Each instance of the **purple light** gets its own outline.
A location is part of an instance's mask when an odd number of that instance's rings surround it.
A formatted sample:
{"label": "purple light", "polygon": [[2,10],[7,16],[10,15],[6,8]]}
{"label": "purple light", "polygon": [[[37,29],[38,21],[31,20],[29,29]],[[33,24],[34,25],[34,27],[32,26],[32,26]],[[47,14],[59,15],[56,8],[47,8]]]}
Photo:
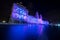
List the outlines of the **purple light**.
{"label": "purple light", "polygon": [[19,18],[20,14],[19,16],[17,13],[15,13],[11,16],[14,18]]}
{"label": "purple light", "polygon": [[[22,7],[18,7],[18,6],[14,4],[13,8],[12,17],[16,19],[16,18],[20,19],[18,20],[19,22],[21,18],[22,19],[27,22],[30,23],[43,24],[44,24],[48,23],[42,20],[42,15],[40,15],[40,19],[37,11],[36,13],[36,17],[38,18],[32,17],[34,16],[30,16],[26,13],[28,13],[28,11],[25,11],[27,10]],[[27,15],[29,16],[26,16]],[[42,31],[42,28],[41,29]]]}
{"label": "purple light", "polygon": [[43,20],[42,19],[38,19],[38,23],[39,23],[43,24]]}
{"label": "purple light", "polygon": [[[22,6],[18,6],[18,5],[14,3],[12,11],[12,17],[16,17],[15,18],[19,16],[20,19],[21,17],[21,15],[27,15],[28,13],[27,9],[23,8]],[[15,13],[16,13],[16,14],[15,15]],[[22,18],[23,18],[23,17],[22,16]]]}
{"label": "purple light", "polygon": [[24,19],[27,19],[27,16],[24,16]]}
{"label": "purple light", "polygon": [[[19,18],[18,22],[20,19],[25,19],[23,20],[29,23],[39,23],[43,24],[42,16],[40,14],[40,19],[36,19],[39,18],[38,12],[36,12],[36,14],[37,18],[36,18],[32,16],[27,16],[25,15],[29,12],[27,11],[23,8],[22,7],[18,7],[18,6],[14,4],[12,15],[12,17],[16,18],[14,19]],[[20,11],[20,12],[19,13],[19,11]]]}
{"label": "purple light", "polygon": [[[42,20],[42,15],[40,15],[40,18],[38,14],[38,12],[36,12],[36,16],[37,18],[34,17],[32,16],[30,16],[28,15],[28,11],[25,10],[23,7],[19,7],[19,6],[14,4],[14,7],[13,7],[12,18],[13,18],[17,20],[18,19],[18,21],[24,20],[23,21],[28,22],[28,23],[31,23],[31,25],[30,24],[29,25],[27,24],[29,26],[29,29],[34,27],[39,27],[37,28],[39,35],[43,35],[44,30],[43,29],[44,28],[44,25],[41,24],[49,24],[49,22],[45,21]],[[23,31],[20,31],[23,32],[24,31],[25,33],[28,30],[28,27],[26,25],[24,26]],[[21,30],[21,28],[19,28],[19,27],[21,27],[22,25],[19,25],[19,26],[17,30],[19,29],[19,30]],[[33,31],[34,29],[30,31]],[[36,23],[36,25],[34,23]],[[32,26],[34,24],[34,26]],[[36,25],[38,25],[36,26]],[[18,32],[20,32],[18,31]],[[14,21],[14,20],[13,20]],[[33,24],[32,23],[33,23]],[[16,26],[17,27],[17,26]],[[15,27],[14,27],[15,28]],[[36,29],[35,29],[36,30]],[[15,31],[15,30],[14,30]],[[17,32],[16,33],[17,33]]]}
{"label": "purple light", "polygon": [[21,9],[19,7],[17,8],[16,6],[17,9],[15,10],[23,10]]}
{"label": "purple light", "polygon": [[38,33],[39,35],[43,35],[44,29],[43,31],[44,25],[39,25],[38,28]]}
{"label": "purple light", "polygon": [[40,19],[42,19],[42,15],[40,13]]}
{"label": "purple light", "polygon": [[36,18],[39,18],[39,15],[37,10],[36,14]]}

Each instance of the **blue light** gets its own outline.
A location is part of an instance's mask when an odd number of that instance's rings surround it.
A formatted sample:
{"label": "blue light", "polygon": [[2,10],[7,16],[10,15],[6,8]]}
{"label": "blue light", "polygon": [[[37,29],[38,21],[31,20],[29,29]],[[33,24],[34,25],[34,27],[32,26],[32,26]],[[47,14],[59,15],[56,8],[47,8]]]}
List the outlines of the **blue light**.
{"label": "blue light", "polygon": [[[44,21],[42,20],[42,16],[40,16],[41,18],[40,18],[41,20],[38,20],[39,19],[32,16],[29,16],[30,15],[26,16],[27,13],[27,10],[24,8],[15,4],[15,5],[13,5],[13,10],[12,13],[13,15],[12,15],[12,18],[18,19],[18,21],[21,21],[22,20],[28,22],[28,23],[47,24],[48,25],[48,22],[47,21]],[[37,12],[37,17],[38,17],[38,12]],[[25,19],[25,17],[24,16],[26,16],[27,18]],[[16,11],[17,13],[15,14]],[[14,15],[16,15],[15,17]],[[15,7],[15,8],[14,7]],[[15,11],[14,11],[15,10]],[[14,17],[13,17],[14,16]]]}
{"label": "blue light", "polygon": [[[18,6],[18,5],[14,5],[14,7],[13,7],[12,18],[14,18],[16,20],[18,19],[18,21],[21,21],[22,20],[32,24],[20,24],[19,26],[17,23],[16,25],[11,25],[11,27],[10,27],[10,32],[9,32],[9,35],[11,37],[11,40],[24,40],[24,37],[26,37],[27,34],[39,35],[40,36],[45,31],[43,29],[46,28],[45,25],[41,25],[37,23],[40,23],[41,21],[38,21],[38,19],[32,16],[29,16],[30,15],[26,16],[27,13],[26,13],[26,10],[23,8]],[[42,24],[44,23],[44,24],[48,24],[48,22],[42,20],[43,22]],[[17,9],[15,9],[17,7]],[[17,12],[17,13],[14,13]],[[34,24],[34,23],[36,23]],[[15,7],[15,8],[14,7]],[[21,9],[22,9],[22,10]],[[26,18],[27,17],[27,18]],[[25,19],[26,18],[26,19]],[[41,33],[41,34],[40,34]]]}
{"label": "blue light", "polygon": [[[40,35],[41,32],[40,27],[41,29],[41,25],[31,24],[16,24],[14,25],[10,25],[10,28],[8,32],[8,36],[10,39],[11,40],[25,40],[25,37],[29,35],[35,35],[40,36],[41,34]],[[44,31],[45,27],[46,28],[43,24],[42,32],[45,32]],[[43,34],[43,33],[42,33],[42,34]]]}
{"label": "blue light", "polygon": [[20,13],[21,14],[24,12],[21,10]]}
{"label": "blue light", "polygon": [[24,25],[19,25],[15,24],[17,25],[11,25],[10,27],[9,36],[11,40],[22,40],[20,39],[24,38],[25,34],[24,29]]}

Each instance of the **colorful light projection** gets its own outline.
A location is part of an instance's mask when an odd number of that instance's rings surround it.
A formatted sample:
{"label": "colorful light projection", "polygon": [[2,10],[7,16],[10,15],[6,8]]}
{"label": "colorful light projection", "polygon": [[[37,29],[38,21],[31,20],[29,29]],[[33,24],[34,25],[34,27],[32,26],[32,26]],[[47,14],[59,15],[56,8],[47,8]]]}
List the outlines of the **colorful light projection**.
{"label": "colorful light projection", "polygon": [[[18,5],[14,3],[12,11],[12,14],[11,18],[19,21],[23,21],[21,20],[28,22],[28,23],[32,23],[43,24],[50,24],[46,21],[43,21],[42,18],[38,18],[32,17],[34,16],[29,16],[28,13],[27,9],[23,8],[25,7],[18,6]],[[37,12],[36,12],[37,14],[39,13]],[[36,16],[38,17],[38,15]],[[41,15],[41,17],[42,17],[42,16]]]}
{"label": "colorful light projection", "polygon": [[31,23],[39,25],[40,23],[40,26],[38,30],[40,30],[40,33],[42,33],[44,26],[41,25],[45,24],[43,25],[48,25],[50,23],[48,21],[44,21],[42,20],[42,16],[41,14],[39,18],[38,12],[36,12],[36,17],[38,18],[32,17],[34,16],[29,16],[28,13],[27,9],[23,7],[20,5],[18,5],[14,3],[12,11],[12,16],[11,17],[13,20],[24,21],[28,23]]}
{"label": "colorful light projection", "polygon": [[[30,34],[31,36],[31,34],[34,35],[40,35],[38,36],[43,35],[44,30],[42,29],[47,28],[44,26],[49,24],[49,22],[47,21],[43,21],[42,19],[42,15],[41,18],[36,18],[32,16],[29,16],[27,10],[26,9],[22,7],[17,5],[17,4],[14,3],[12,11],[12,16],[10,17],[14,20],[22,21],[22,20],[27,22],[32,24],[26,24],[14,25],[12,27],[12,24],[10,30],[9,34],[11,38],[9,39],[14,40],[24,40],[24,36],[25,37]],[[21,11],[21,9],[23,10],[25,11]],[[46,25],[43,25],[44,24]]]}
{"label": "colorful light projection", "polygon": [[[19,20],[23,19],[23,16],[26,16],[28,13],[27,9],[26,9],[20,5],[18,5],[14,3],[12,9],[11,19],[18,20]],[[27,17],[24,17],[25,18]]]}

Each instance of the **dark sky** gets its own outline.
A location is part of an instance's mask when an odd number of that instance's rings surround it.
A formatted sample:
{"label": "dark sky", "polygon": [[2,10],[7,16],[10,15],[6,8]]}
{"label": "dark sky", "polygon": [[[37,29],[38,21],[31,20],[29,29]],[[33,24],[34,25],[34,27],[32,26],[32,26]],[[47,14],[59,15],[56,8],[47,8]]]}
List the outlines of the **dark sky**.
{"label": "dark sky", "polygon": [[[34,12],[38,10],[40,15],[41,14],[44,16],[42,17],[52,22],[59,22],[60,20],[60,2],[57,0],[1,0],[0,3],[0,19],[3,20],[3,19],[8,20],[10,16],[11,12],[12,5],[14,2],[18,2],[22,1],[24,6],[25,6],[29,9],[33,11],[33,14],[31,15],[35,15],[35,13]],[[29,6],[30,1],[32,4],[31,9]]]}

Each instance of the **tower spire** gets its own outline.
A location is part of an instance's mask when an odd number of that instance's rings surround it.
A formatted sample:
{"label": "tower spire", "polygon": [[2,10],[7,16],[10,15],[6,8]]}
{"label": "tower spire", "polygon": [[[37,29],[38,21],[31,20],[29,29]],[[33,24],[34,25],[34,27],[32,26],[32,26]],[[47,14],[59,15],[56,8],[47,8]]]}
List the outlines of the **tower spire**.
{"label": "tower spire", "polygon": [[41,13],[39,18],[42,19],[42,16]]}
{"label": "tower spire", "polygon": [[37,10],[36,12],[36,16],[35,14],[36,18],[39,18],[39,15]]}

